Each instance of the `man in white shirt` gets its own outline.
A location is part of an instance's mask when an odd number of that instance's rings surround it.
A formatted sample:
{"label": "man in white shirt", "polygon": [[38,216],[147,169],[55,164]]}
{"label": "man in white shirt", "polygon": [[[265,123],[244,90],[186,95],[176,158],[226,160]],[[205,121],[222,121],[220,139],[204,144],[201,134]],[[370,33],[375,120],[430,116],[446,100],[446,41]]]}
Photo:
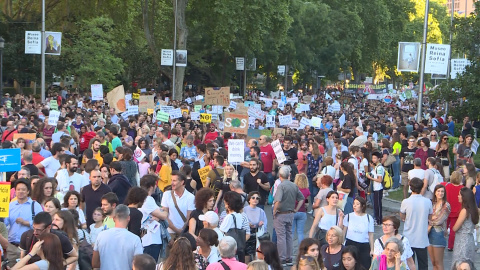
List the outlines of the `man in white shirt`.
{"label": "man in white shirt", "polygon": [[170,140],[168,138],[168,130],[167,130],[164,129],[159,132],[157,132],[157,136],[162,140],[162,144],[164,144],[170,149],[171,149],[175,148],[175,144]]}
{"label": "man in white shirt", "polygon": [[113,269],[120,270],[131,270],[132,268],[133,257],[138,254],[143,254],[143,250],[141,242],[138,236],[128,231],[127,227],[130,220],[130,210],[127,206],[120,204],[114,209],[114,215],[115,227],[104,231],[100,232],[95,242],[92,260],[92,267],[102,270],[109,270]]}
{"label": "man in white shirt", "polygon": [[[409,181],[414,178],[424,179],[425,177],[425,170],[424,170],[421,168],[422,164],[422,162],[420,158],[415,158],[413,164],[414,162],[414,169],[410,170],[408,173],[408,181]],[[409,193],[411,193],[411,191],[409,188]]]}
{"label": "man in white shirt", "polygon": [[[41,174],[41,176],[54,177],[56,172],[61,166],[60,162],[59,161],[59,156],[65,152],[65,145],[64,145],[60,143],[54,143],[51,150],[52,154],[53,155],[45,159],[36,165],[36,166],[39,170],[39,174]],[[45,167],[45,174],[44,174],[41,169]]]}
{"label": "man in white shirt", "polygon": [[58,170],[56,177],[58,183],[57,188],[58,191],[65,195],[69,190],[74,190],[80,193],[83,187],[89,184],[89,181],[84,177],[76,172],[78,168],[78,160],[74,156],[68,155],[65,159],[65,169]]}
{"label": "man in white shirt", "polygon": [[185,228],[188,223],[189,218],[192,211],[195,210],[195,203],[194,205],[195,196],[186,190],[185,187],[186,176],[182,173],[178,171],[173,171],[171,175],[172,175],[172,180],[171,184],[172,190],[164,193],[162,199],[161,205],[162,205],[164,212],[166,212],[168,216],[168,222],[169,226],[168,231],[172,236],[181,234]]}
{"label": "man in white shirt", "polygon": [[[158,227],[158,220],[167,220],[167,212],[162,211],[158,205],[156,204],[155,200],[151,195],[154,194],[157,184],[157,176],[149,174],[142,177],[140,181],[140,187],[147,191],[148,195],[145,201],[140,209],[143,215],[142,220],[142,224],[144,224],[144,227],[153,228]],[[151,255],[157,262],[161,248],[162,240],[161,233],[159,229],[155,230],[151,229],[147,229],[147,234],[142,237],[142,244],[144,248],[144,253]]]}
{"label": "man in white shirt", "polygon": [[366,142],[367,142],[367,138],[364,134],[363,129],[363,127],[358,126],[355,130],[356,136],[357,136],[354,140],[350,145],[350,146],[354,146],[363,147]]}

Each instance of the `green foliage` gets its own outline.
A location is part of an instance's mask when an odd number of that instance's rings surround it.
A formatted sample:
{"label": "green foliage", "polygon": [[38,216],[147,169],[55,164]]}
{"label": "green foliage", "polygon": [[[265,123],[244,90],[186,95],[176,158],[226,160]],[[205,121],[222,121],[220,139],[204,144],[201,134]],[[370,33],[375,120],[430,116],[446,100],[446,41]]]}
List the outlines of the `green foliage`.
{"label": "green foliage", "polygon": [[123,60],[115,55],[113,51],[117,43],[114,39],[113,32],[113,21],[109,18],[103,17],[99,17],[87,20],[81,22],[78,34],[73,39],[73,45],[69,46],[64,46],[65,54],[69,56],[71,63],[71,73],[76,75],[79,80],[81,85],[85,88],[92,84],[102,83],[106,91],[116,86],[119,82],[118,77],[123,70],[124,65]]}

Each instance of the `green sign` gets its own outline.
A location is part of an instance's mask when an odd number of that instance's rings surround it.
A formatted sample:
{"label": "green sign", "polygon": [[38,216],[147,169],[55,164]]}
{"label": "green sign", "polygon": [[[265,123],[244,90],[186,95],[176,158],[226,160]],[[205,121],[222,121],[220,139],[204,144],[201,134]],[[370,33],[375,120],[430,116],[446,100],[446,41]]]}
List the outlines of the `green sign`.
{"label": "green sign", "polygon": [[159,121],[164,122],[168,122],[169,120],[169,116],[170,116],[169,114],[162,111],[158,111],[157,114],[156,119]]}
{"label": "green sign", "polygon": [[50,103],[50,109],[53,110],[57,110],[58,112],[58,104],[56,100],[51,100]]}
{"label": "green sign", "polygon": [[6,102],[6,107],[10,109],[11,107],[11,102],[12,101],[8,100]]}
{"label": "green sign", "polygon": [[194,105],[194,111],[196,112],[200,112],[202,108],[202,105]]}

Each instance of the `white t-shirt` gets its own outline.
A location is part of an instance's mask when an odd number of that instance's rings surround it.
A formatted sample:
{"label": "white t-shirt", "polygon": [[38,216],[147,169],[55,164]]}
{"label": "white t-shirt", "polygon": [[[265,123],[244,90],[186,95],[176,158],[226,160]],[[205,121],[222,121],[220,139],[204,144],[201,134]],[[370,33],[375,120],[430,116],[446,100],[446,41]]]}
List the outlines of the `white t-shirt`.
{"label": "white t-shirt", "polygon": [[[176,228],[182,228],[185,223],[180,215],[177,210],[173,201],[172,196],[170,191],[164,193],[161,202],[161,206],[168,208],[169,213],[168,216],[170,220]],[[195,210],[195,206],[194,202],[196,197],[185,189],[182,197],[178,197],[178,195],[174,192],[177,204],[179,209],[181,210],[185,217],[187,217],[187,211],[191,211]],[[168,228],[169,233],[174,233],[174,231]]]}
{"label": "white t-shirt", "polygon": [[356,242],[363,243],[369,243],[369,237],[368,233],[374,233],[374,218],[367,214],[362,215],[364,216],[359,216],[353,212],[344,217],[343,222],[344,226],[348,227],[347,231],[346,238]]}
{"label": "white t-shirt", "polygon": [[52,156],[51,156],[40,162],[43,166],[44,166],[46,175],[49,177],[54,177],[57,171],[61,166],[58,160],[59,159],[56,159]]}
{"label": "white t-shirt", "polygon": [[[423,181],[425,176],[425,170],[421,169],[413,169],[409,171],[407,175],[409,181],[414,178],[416,177]],[[412,192],[409,186],[408,192],[410,193]]]}
{"label": "white t-shirt", "polygon": [[[151,217],[147,222],[147,218],[149,218],[151,213],[157,209],[159,209],[159,208],[152,196],[147,196],[144,203],[141,208],[137,209],[141,211],[143,215],[142,220],[142,224],[150,222],[155,222],[157,221],[152,221]],[[149,246],[153,244],[162,244],[162,242],[160,230],[156,230],[155,232],[150,231],[152,230],[147,230],[147,234],[146,234],[141,238],[143,247]]]}
{"label": "white t-shirt", "polygon": [[[382,176],[382,180],[385,175],[385,170],[383,166],[381,165],[377,165],[372,171],[373,178],[378,178],[378,176]],[[383,184],[380,182],[373,181],[373,189],[374,191],[378,191],[383,190]]]}
{"label": "white t-shirt", "polygon": [[[219,251],[216,246],[210,246],[211,250],[210,253],[206,259],[206,260],[208,263],[209,264],[216,263],[221,260],[221,257]],[[195,253],[199,253],[199,249],[200,247],[198,246],[195,252]]]}
{"label": "white t-shirt", "polygon": [[[223,219],[223,220],[219,228],[222,232],[228,232],[228,230],[235,227],[234,225],[236,224],[236,228],[240,229],[242,228],[242,224],[243,218],[242,214],[238,213],[233,213],[228,215]],[[234,221],[232,215],[235,215],[235,220],[236,222],[234,224]]]}
{"label": "white t-shirt", "polygon": [[124,228],[113,228],[100,232],[97,237],[94,248],[94,251],[98,251],[99,253],[101,265],[100,270],[109,270],[113,269],[120,270],[131,270],[132,268],[133,257],[138,254],[143,254],[143,248],[139,237]]}
{"label": "white t-shirt", "polygon": [[81,189],[85,186],[90,184],[90,182],[86,180],[83,176],[77,173],[75,173],[71,176],[68,175],[68,173],[67,169],[62,169],[57,173],[57,177],[56,178],[58,183],[57,190],[65,194],[68,192],[71,184],[74,186],[74,190],[80,193]]}

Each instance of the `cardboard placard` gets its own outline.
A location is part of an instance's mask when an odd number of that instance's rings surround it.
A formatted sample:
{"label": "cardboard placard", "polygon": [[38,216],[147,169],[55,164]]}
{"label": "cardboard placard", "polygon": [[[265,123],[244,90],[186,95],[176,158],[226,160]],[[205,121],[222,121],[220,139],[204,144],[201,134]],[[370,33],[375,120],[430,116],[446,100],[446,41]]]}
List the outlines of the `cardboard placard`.
{"label": "cardboard placard", "polygon": [[205,188],[207,177],[207,176],[210,170],[210,166],[205,166],[205,167],[198,170],[199,175],[202,183]]}
{"label": "cardboard placard", "polygon": [[11,187],[10,183],[5,182],[1,182],[3,183],[0,183],[0,218],[6,218],[9,216],[9,212],[10,194]]}
{"label": "cardboard placard", "polygon": [[225,113],[224,131],[226,132],[242,134],[248,135],[248,116],[246,115],[234,113]]}
{"label": "cardboard placard", "polygon": [[220,105],[228,107],[230,104],[230,87],[217,87],[213,88],[211,87],[209,88],[205,88],[205,104],[218,105]]}
{"label": "cardboard placard", "polygon": [[143,113],[148,111],[146,110],[148,109],[153,109],[155,108],[154,95],[143,95],[139,97],[139,112]]}
{"label": "cardboard placard", "polygon": [[282,162],[286,161],[286,158],[282,148],[281,144],[279,140],[276,140],[272,142],[271,145],[274,151],[277,158],[277,161],[280,163],[284,163]]}

